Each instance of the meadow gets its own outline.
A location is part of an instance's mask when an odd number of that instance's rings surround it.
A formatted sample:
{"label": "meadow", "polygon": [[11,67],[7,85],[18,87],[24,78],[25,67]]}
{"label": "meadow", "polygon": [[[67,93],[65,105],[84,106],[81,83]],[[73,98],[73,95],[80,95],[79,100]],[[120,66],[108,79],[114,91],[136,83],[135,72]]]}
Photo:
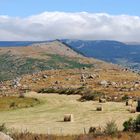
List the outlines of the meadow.
{"label": "meadow", "polygon": [[[33,97],[38,99],[41,103],[36,105],[32,107],[3,111],[0,112],[0,124],[5,123],[6,127],[17,130],[21,132],[26,130],[33,133],[42,134],[47,134],[68,135],[83,134],[88,131],[91,126],[99,126],[104,127],[107,122],[111,120],[115,121],[119,129],[120,130],[124,129],[122,125],[125,120],[128,120],[128,118],[137,116],[140,113],[134,113],[136,114],[131,113],[127,110],[128,108],[129,107],[125,106],[125,102],[112,102],[100,103],[97,101],[93,101],[81,102],[77,100],[80,98],[80,95],[69,95],[47,94],[39,94],[35,93],[31,92],[33,93],[29,93],[25,96],[29,97]],[[63,121],[64,117],[64,114],[73,114],[74,116],[74,122],[65,122]],[[103,106],[103,111],[96,111],[96,108],[101,105]]]}

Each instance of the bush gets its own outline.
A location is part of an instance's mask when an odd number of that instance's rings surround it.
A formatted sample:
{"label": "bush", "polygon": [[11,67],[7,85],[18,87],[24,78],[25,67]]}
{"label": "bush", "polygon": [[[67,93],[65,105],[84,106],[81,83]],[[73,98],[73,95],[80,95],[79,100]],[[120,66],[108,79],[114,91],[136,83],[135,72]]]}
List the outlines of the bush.
{"label": "bush", "polygon": [[135,126],[134,121],[131,117],[128,121],[126,121],[123,123],[124,131],[134,131],[135,130]]}
{"label": "bush", "polygon": [[134,119],[130,118],[129,120],[124,122],[123,124],[124,128],[124,131],[134,131],[132,132],[136,131],[134,132],[140,132],[140,115],[138,115],[136,119]]}
{"label": "bush", "polygon": [[71,88],[59,88],[61,89],[53,88],[45,88],[40,90],[37,92],[42,93],[56,93],[70,95],[77,94],[81,94],[79,93],[83,90],[82,89],[76,88],[77,89]]}
{"label": "bush", "polygon": [[59,91],[57,89],[51,88],[44,88],[40,90],[39,89],[38,93],[57,93]]}
{"label": "bush", "polygon": [[135,127],[135,131],[140,132],[140,116],[139,114],[134,122],[136,124],[134,124],[136,128]]}
{"label": "bush", "polygon": [[58,88],[60,89],[56,88],[44,88],[38,91],[38,93],[55,93],[69,95],[81,95],[81,99],[80,97],[79,101],[85,101],[96,100],[105,95],[106,94],[97,91],[93,91],[84,87],[81,87],[77,88]]}
{"label": "bush", "polygon": [[127,101],[125,100],[129,99],[128,95],[124,95],[122,98],[122,101]]}
{"label": "bush", "polygon": [[6,132],[8,131],[5,125],[5,123],[4,123],[0,125],[0,132],[8,133]]}
{"label": "bush", "polygon": [[88,101],[92,100],[96,100],[104,95],[105,94],[95,91],[93,92],[89,90],[87,90],[87,92],[86,90],[84,94],[83,92],[82,98],[81,96],[80,101],[84,101],[84,100]]}
{"label": "bush", "polygon": [[17,103],[13,102],[10,104],[10,108],[14,108],[18,106],[15,104]]}
{"label": "bush", "polygon": [[105,134],[111,135],[115,135],[118,131],[118,128],[115,122],[116,121],[109,121],[106,125],[104,129]]}

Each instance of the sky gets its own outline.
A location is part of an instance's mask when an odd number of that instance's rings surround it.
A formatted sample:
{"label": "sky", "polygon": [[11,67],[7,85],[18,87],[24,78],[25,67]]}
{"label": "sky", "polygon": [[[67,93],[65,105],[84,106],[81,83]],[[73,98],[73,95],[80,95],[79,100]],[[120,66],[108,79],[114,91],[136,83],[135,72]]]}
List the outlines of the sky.
{"label": "sky", "polygon": [[66,38],[73,39],[81,39],[98,40],[102,39],[111,40],[116,40],[128,42],[139,42],[140,30],[140,10],[139,6],[140,4],[140,0],[37,0],[5,0],[0,0],[0,40],[4,41],[8,40],[12,41],[14,40],[18,41],[27,40],[45,40]]}

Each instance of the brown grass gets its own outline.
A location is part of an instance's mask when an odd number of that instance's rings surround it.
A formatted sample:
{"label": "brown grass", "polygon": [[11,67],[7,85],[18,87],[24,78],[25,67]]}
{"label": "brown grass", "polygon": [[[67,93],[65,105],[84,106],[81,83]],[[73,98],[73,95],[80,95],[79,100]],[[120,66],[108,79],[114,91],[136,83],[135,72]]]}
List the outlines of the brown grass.
{"label": "brown grass", "polygon": [[[135,96],[139,96],[139,89],[138,89],[134,91],[130,91],[126,92],[117,90],[120,88],[131,88],[135,85],[133,85],[133,81],[138,81],[140,78],[137,74],[129,72],[124,72],[118,69],[116,70],[111,69],[107,68],[101,69],[91,69],[81,70],[77,69],[65,70],[51,70],[42,72],[35,75],[28,75],[23,77],[22,82],[21,80],[22,85],[29,85],[30,90],[33,91],[38,91],[44,88],[56,87],[63,88],[78,88],[83,86],[83,85],[89,89],[112,95],[121,95],[123,94]],[[112,86],[110,86],[107,88],[104,87],[99,84],[101,80],[111,81],[115,82],[119,84],[118,88],[116,88]],[[80,78],[83,73],[86,75],[87,74],[96,74],[100,76],[94,79],[86,79],[86,81],[85,82],[81,82]],[[48,77],[47,79],[43,79],[42,76],[43,75],[48,75]],[[40,79],[35,82],[31,79]],[[58,85],[54,83],[57,81],[59,81]],[[126,84],[122,84],[127,81],[128,83]]]}
{"label": "brown grass", "polygon": [[11,136],[15,139],[13,140],[139,140],[140,138],[140,133],[126,133],[120,132],[114,136],[108,136],[104,135],[100,136],[88,135],[79,135],[67,136],[63,136],[47,135],[41,135],[40,133],[40,135],[29,133],[16,133]]}

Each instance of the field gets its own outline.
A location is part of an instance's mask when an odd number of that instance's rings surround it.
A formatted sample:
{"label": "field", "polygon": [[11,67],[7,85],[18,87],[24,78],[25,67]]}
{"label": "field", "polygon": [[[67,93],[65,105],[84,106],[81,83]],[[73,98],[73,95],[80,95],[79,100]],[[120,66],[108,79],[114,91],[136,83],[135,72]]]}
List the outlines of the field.
{"label": "field", "polygon": [[[33,107],[29,108],[18,109],[9,111],[2,111],[0,114],[0,124],[5,123],[8,128],[14,128],[19,131],[26,130],[26,129],[31,132],[35,133],[54,134],[64,135],[69,134],[80,134],[84,133],[84,127],[88,133],[89,126],[103,126],[110,120],[115,120],[120,130],[122,129],[122,123],[130,117],[134,117],[139,114],[138,113],[134,114],[132,114],[127,111],[127,106],[126,108],[125,103],[121,103],[109,102],[102,104],[103,106],[103,111],[99,112],[96,111],[96,107],[100,104],[96,101],[96,102],[91,101],[87,102],[80,102],[76,100],[80,98],[80,96],[78,95],[74,95],[66,96],[68,95],[48,94],[41,94],[31,93],[26,96],[28,96],[38,98],[42,103]],[[63,122],[63,120],[64,114],[68,114],[67,113],[73,114],[74,116],[74,122]]]}
{"label": "field", "polygon": [[38,104],[40,104],[40,101],[38,99],[34,98],[22,98],[24,97],[20,98],[22,97],[13,96],[9,96],[7,97],[0,97],[0,111],[12,110],[21,108],[25,108],[32,107]]}

